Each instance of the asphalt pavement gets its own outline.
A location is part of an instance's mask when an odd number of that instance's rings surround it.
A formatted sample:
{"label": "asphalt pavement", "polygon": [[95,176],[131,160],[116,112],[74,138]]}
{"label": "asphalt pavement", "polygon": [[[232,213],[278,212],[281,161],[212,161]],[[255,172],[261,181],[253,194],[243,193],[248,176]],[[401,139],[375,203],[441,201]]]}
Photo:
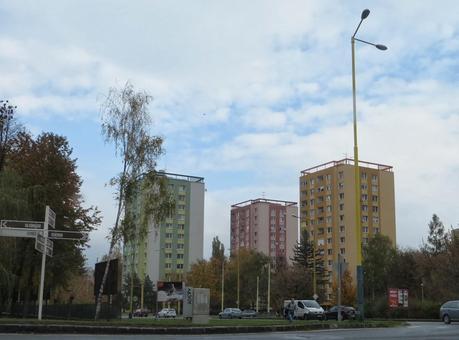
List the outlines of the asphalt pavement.
{"label": "asphalt pavement", "polygon": [[104,335],[54,334],[50,335],[46,334],[0,334],[0,339],[25,340],[39,339],[62,340],[92,339],[101,340],[105,339],[128,340],[172,340],[176,339],[185,340],[208,340],[212,339],[221,340],[233,340],[237,339],[260,340],[269,340],[273,339],[290,340],[296,340],[317,339],[321,340],[356,339],[369,339],[373,340],[386,339],[408,339],[413,340],[436,339],[459,339],[459,323],[455,323],[448,325],[438,322],[411,322],[406,326],[391,328],[353,329],[343,329],[312,331],[284,332],[241,334],[186,335]]}

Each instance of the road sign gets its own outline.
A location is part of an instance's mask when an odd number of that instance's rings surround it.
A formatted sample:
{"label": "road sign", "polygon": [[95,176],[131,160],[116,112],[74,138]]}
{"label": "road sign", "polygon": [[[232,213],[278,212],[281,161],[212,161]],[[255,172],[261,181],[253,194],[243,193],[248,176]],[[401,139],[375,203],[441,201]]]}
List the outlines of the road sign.
{"label": "road sign", "polygon": [[0,220],[0,228],[19,228],[38,229],[42,229],[44,225],[44,222],[38,221],[32,221],[12,220]]}
{"label": "road sign", "polygon": [[42,234],[43,233],[37,233],[36,237],[35,248],[37,250],[41,253],[43,253],[46,247],[46,255],[50,257],[52,257],[53,253],[53,241],[45,238]]}
{"label": "road sign", "polygon": [[45,214],[49,215],[48,216],[48,226],[54,229],[55,227],[56,214],[55,213],[49,206],[46,206],[46,210]]}
{"label": "road sign", "polygon": [[20,237],[31,238],[35,238],[36,236],[40,231],[39,229],[35,229],[17,228],[0,228],[0,236],[7,237]]}
{"label": "road sign", "polygon": [[89,234],[85,233],[76,231],[58,230],[51,230],[53,231],[48,231],[48,237],[51,239],[57,239],[76,240],[87,240]]}

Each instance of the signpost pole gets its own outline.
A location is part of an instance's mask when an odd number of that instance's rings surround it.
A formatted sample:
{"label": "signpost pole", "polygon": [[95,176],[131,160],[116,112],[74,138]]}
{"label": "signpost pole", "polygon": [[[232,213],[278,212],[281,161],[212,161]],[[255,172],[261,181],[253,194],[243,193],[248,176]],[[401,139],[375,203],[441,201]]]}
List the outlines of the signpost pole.
{"label": "signpost pole", "polygon": [[42,255],[41,274],[40,278],[39,297],[39,299],[38,320],[42,320],[42,311],[43,301],[44,279],[45,273],[46,253],[46,249],[48,237],[48,233],[49,211],[49,206],[46,206],[45,219],[44,227],[43,230],[43,234],[45,241],[45,245],[44,250]]}

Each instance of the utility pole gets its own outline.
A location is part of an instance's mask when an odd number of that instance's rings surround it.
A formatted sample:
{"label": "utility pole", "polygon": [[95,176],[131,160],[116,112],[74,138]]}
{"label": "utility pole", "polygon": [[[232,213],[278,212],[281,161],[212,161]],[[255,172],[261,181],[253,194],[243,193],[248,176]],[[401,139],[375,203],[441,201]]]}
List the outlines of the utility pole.
{"label": "utility pole", "polygon": [[222,275],[221,292],[221,310],[223,313],[224,307],[224,261],[225,261],[223,256],[222,263]]}
{"label": "utility pole", "polygon": [[268,264],[268,288],[267,305],[267,309],[268,315],[270,312],[270,278],[271,266],[269,261]]}
{"label": "utility pole", "polygon": [[256,311],[258,314],[259,310],[259,276],[257,276],[257,280],[256,293]]}
{"label": "utility pole", "polygon": [[45,274],[46,254],[46,247],[48,240],[48,232],[49,214],[49,210],[50,210],[49,206],[46,206],[45,218],[43,231],[44,243],[45,245],[44,250],[42,254],[41,273],[40,279],[39,294],[39,303],[38,316],[38,320],[42,320],[42,311],[43,301],[44,279]]}

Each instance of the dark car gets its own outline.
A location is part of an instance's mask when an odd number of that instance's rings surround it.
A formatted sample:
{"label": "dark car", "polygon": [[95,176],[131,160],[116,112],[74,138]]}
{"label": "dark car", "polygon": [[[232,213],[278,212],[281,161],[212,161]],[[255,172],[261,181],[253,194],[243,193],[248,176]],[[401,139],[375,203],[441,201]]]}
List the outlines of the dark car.
{"label": "dark car", "polygon": [[452,300],[454,301],[449,301],[443,304],[440,308],[440,317],[442,321],[446,324],[450,324],[452,322],[450,321],[455,321],[459,320],[459,300]]}
{"label": "dark car", "polygon": [[138,309],[134,311],[133,316],[136,317],[147,317],[149,313],[148,310],[144,309]]}
{"label": "dark car", "polygon": [[[355,319],[356,315],[356,312],[354,308],[349,306],[340,306],[341,310],[342,321],[343,320],[351,320]],[[333,306],[325,312],[325,318],[328,319],[333,319],[338,320],[338,306]]]}
{"label": "dark car", "polygon": [[237,318],[241,319],[242,317],[242,313],[240,309],[238,308],[225,308],[224,311],[219,313],[219,317],[220,319],[224,319],[226,318],[228,319]]}
{"label": "dark car", "polygon": [[243,318],[255,318],[257,316],[257,312],[254,310],[250,309],[246,309],[242,311],[241,316]]}

